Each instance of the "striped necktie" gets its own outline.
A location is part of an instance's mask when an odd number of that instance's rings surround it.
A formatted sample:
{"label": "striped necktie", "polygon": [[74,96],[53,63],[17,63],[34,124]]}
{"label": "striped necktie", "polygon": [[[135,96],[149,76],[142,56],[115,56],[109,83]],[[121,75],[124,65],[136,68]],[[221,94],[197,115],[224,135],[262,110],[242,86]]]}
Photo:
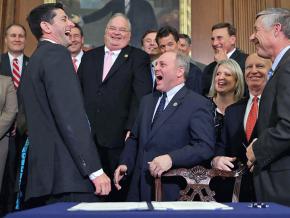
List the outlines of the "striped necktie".
{"label": "striped necktie", "polygon": [[13,70],[12,68],[13,81],[15,88],[18,88],[20,83],[20,70],[18,60],[19,59],[15,58],[13,60]]}

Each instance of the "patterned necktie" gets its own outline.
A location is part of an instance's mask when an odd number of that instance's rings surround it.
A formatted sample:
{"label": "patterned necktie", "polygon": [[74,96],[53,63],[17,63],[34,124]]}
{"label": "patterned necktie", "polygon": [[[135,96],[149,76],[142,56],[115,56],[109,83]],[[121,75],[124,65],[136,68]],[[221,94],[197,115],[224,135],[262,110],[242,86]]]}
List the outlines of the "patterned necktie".
{"label": "patterned necktie", "polygon": [[271,67],[268,73],[268,80],[272,77],[274,72],[273,71]]}
{"label": "patterned necktie", "polygon": [[153,125],[156,121],[162,112],[164,111],[165,107],[166,100],[167,96],[166,93],[163,93],[162,97],[160,101],[156,111],[152,122],[152,127]]}
{"label": "patterned necktie", "polygon": [[106,77],[113,64],[113,57],[114,53],[111,51],[107,51],[109,52],[106,52],[104,63],[103,72],[102,80],[103,82]]}
{"label": "patterned necktie", "polygon": [[72,58],[73,64],[75,71],[76,73],[78,69],[77,64],[77,59],[76,58]]}
{"label": "patterned necktie", "polygon": [[15,58],[13,60],[13,70],[12,68],[13,81],[15,88],[18,88],[20,83],[20,71],[19,67],[18,60],[19,59]]}
{"label": "patterned necktie", "polygon": [[257,96],[254,96],[253,100],[252,101],[252,105],[249,113],[248,116],[246,124],[246,137],[249,142],[251,136],[257,119],[258,111],[258,100],[259,100]]}

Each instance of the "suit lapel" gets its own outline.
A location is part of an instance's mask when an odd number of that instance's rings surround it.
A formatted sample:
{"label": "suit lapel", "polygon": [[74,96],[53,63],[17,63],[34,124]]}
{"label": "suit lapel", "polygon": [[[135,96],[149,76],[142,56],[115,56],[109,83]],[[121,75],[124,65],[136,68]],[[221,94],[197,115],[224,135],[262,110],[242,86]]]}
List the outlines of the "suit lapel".
{"label": "suit lapel", "polygon": [[97,84],[98,86],[102,84],[102,80],[104,60],[105,53],[104,48],[104,46],[103,46],[98,50],[96,50],[96,53],[94,57],[93,58],[92,62],[94,66],[95,68],[96,66],[96,78]]}
{"label": "suit lapel", "polygon": [[[187,91],[187,90],[184,85],[184,87],[180,90],[179,90],[169,103],[165,109],[159,116],[157,120],[155,122],[151,130],[150,134],[148,138],[150,140],[156,133],[166,121],[167,119],[171,117],[171,116],[177,109],[182,103],[185,95],[186,95]],[[152,120],[152,117],[151,118]]]}
{"label": "suit lapel", "polygon": [[120,67],[125,61],[127,61],[128,58],[131,50],[131,47],[127,46],[128,47],[123,48],[117,58],[113,65],[109,71],[107,76],[106,77],[103,82],[105,82],[117,72]]}

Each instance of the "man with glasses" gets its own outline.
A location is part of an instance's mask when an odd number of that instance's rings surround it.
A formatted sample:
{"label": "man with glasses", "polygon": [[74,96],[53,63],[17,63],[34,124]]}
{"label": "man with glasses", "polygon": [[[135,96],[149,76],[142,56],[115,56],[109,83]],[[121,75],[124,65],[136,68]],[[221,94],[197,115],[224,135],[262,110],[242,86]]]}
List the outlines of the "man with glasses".
{"label": "man with glasses", "polygon": [[[117,166],[119,158],[124,146],[124,142],[129,134],[135,119],[141,97],[150,92],[152,88],[150,74],[150,58],[145,52],[141,50],[128,45],[131,37],[131,26],[127,17],[123,14],[117,13],[112,16],[106,27],[104,39],[104,45],[87,52],[83,56],[78,71],[84,96],[85,107],[92,129],[92,133],[100,155],[103,168],[107,175],[113,176],[114,170]],[[113,190],[108,199],[110,201],[120,201],[124,200],[125,194],[120,192]]]}

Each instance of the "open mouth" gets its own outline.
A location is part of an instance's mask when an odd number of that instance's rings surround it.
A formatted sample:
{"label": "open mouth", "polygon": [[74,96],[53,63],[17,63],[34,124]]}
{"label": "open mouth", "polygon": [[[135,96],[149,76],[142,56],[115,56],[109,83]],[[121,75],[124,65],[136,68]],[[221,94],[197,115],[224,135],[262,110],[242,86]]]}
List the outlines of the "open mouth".
{"label": "open mouth", "polygon": [[156,79],[159,81],[163,79],[164,78],[160,75],[156,75]]}

